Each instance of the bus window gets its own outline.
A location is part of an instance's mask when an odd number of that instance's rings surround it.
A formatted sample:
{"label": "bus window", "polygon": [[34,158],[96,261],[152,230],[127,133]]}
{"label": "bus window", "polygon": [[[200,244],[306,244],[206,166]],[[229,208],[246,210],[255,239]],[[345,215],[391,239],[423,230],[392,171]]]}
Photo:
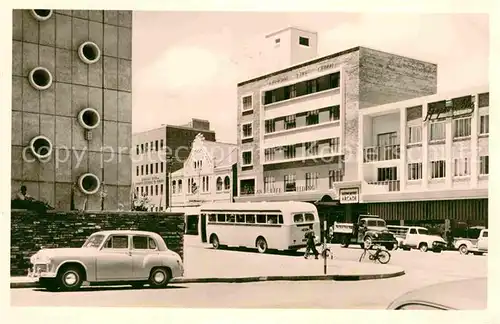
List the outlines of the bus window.
{"label": "bus window", "polygon": [[278,222],[279,224],[283,224],[283,215],[278,215]]}
{"label": "bus window", "polygon": [[216,215],[214,214],[209,214],[208,219],[209,222],[216,222]]}
{"label": "bus window", "polygon": [[276,215],[267,215],[267,223],[270,224],[277,224],[278,222],[278,216]]}
{"label": "bus window", "polygon": [[300,223],[304,222],[303,218],[303,214],[295,214],[294,217],[294,223]]}
{"label": "bus window", "polygon": [[245,215],[239,214],[237,215],[236,216],[236,222],[239,223],[244,223],[245,221]]}
{"label": "bus window", "polygon": [[248,215],[247,213],[246,218],[246,223],[255,223],[255,215]]}
{"label": "bus window", "polygon": [[310,213],[306,213],[305,215],[304,213],[305,218],[305,222],[313,222],[314,220],[314,215]]}
{"label": "bus window", "polygon": [[217,214],[217,221],[220,222],[225,222],[226,215],[224,214]]}
{"label": "bus window", "polygon": [[233,214],[229,214],[228,216],[227,214],[226,220],[227,222],[234,223],[235,221],[235,215]]}
{"label": "bus window", "polygon": [[258,216],[257,214],[257,223],[266,223],[266,215],[259,214]]}

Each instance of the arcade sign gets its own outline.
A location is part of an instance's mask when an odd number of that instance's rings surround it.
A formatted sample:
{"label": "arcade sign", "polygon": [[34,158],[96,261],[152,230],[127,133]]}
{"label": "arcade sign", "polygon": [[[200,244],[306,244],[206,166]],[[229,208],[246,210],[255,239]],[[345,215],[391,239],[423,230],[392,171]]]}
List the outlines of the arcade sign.
{"label": "arcade sign", "polygon": [[350,204],[359,203],[359,188],[342,188],[344,189],[339,189],[339,200],[340,204]]}

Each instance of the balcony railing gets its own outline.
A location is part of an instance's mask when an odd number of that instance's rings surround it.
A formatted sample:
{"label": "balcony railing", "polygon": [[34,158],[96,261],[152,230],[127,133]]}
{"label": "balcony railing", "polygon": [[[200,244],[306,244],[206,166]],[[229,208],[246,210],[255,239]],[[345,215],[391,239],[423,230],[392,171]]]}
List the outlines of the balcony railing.
{"label": "balcony railing", "polygon": [[369,185],[385,186],[385,188],[387,188],[389,192],[393,192],[400,191],[400,180],[387,180],[385,181],[376,181],[368,182]]}
{"label": "balcony railing", "polygon": [[364,161],[365,163],[369,162],[382,161],[398,159],[400,158],[400,144],[395,144],[393,145],[376,146],[368,147],[364,148]]}

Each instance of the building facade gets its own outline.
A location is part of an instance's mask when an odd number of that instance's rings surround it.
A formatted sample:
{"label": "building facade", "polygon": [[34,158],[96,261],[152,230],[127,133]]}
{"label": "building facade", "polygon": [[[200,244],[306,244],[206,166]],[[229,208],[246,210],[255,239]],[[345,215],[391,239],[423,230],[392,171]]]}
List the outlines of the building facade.
{"label": "building facade", "polygon": [[361,180],[359,202],[365,204],[368,212],[380,215],[389,221],[412,223],[425,221],[429,223],[445,223],[448,227],[450,222],[463,222],[475,225],[487,225],[488,216],[487,211],[489,160],[488,140],[489,132],[489,88],[480,88],[456,93],[433,95],[400,102],[363,109],[360,113],[360,145],[363,151],[363,160],[359,161],[359,176]]}
{"label": "building facade", "polygon": [[183,168],[178,170],[172,174],[172,180],[171,184],[172,192],[172,207],[185,207],[196,206],[208,202],[232,202],[233,196],[236,164],[238,157],[237,145],[225,143],[206,141],[201,133],[194,139],[189,157],[185,160]]}
{"label": "building facade", "polygon": [[[437,65],[362,47],[356,47],[342,52],[319,58],[298,65],[238,84],[238,143],[240,150],[238,165],[238,201],[261,201],[266,200],[339,201],[340,189],[360,184],[358,160],[361,156],[359,150],[359,116],[361,111],[371,106],[400,101],[436,93],[437,85]],[[342,212],[350,220],[356,212],[351,205],[344,205],[341,211],[330,211],[334,213]]]}
{"label": "building facade", "polygon": [[11,183],[13,192],[18,191],[21,185],[25,185],[30,196],[47,202],[58,210],[80,209],[95,210],[114,210],[129,207],[131,179],[131,158],[130,154],[132,117],[131,108],[132,85],[131,78],[132,52],[132,12],[111,10],[33,10],[13,10],[12,60],[12,104]]}
{"label": "building facade", "polygon": [[206,141],[215,141],[215,132],[210,129],[209,121],[193,119],[189,124],[180,126],[172,125],[166,125],[159,128],[143,132],[133,134],[132,139],[132,181],[136,196],[147,196],[152,210],[165,210],[170,204],[170,199],[169,174],[174,172],[182,168],[191,151],[191,144],[197,134],[203,134]]}

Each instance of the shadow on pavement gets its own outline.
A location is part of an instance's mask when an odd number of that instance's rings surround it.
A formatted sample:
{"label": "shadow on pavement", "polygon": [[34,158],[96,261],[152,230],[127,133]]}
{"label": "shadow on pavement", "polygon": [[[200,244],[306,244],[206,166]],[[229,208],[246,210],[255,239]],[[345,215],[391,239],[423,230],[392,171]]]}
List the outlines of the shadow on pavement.
{"label": "shadow on pavement", "polygon": [[[286,251],[272,250],[270,249],[263,254],[275,255],[292,256],[298,257],[297,256],[303,257],[304,256],[304,252],[294,251]],[[218,250],[229,251],[242,252],[260,254],[256,249],[253,249],[241,247],[222,247],[222,246],[218,248]],[[207,247],[207,249],[211,249],[214,250],[214,248],[212,247]]]}
{"label": "shadow on pavement", "polygon": [[[136,291],[143,290],[159,290],[180,289],[189,288],[185,286],[173,285],[168,285],[166,288],[156,289],[146,286],[142,288],[136,288],[128,286],[95,286],[87,287],[89,286],[83,287],[79,291],[59,292],[57,293],[81,293],[101,291],[125,291],[138,290]],[[51,293],[51,292],[42,288],[37,288],[33,291]]]}

